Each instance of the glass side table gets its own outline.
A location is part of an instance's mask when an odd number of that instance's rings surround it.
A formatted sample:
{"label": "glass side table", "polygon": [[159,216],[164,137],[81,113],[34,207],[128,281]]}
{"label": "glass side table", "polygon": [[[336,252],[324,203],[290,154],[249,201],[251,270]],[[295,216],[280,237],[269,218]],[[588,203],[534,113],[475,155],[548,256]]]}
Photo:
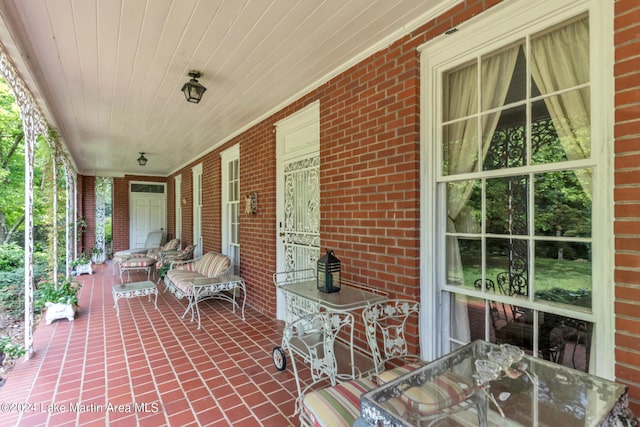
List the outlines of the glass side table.
{"label": "glass side table", "polygon": [[507,425],[522,426],[637,426],[638,420],[628,407],[628,391],[626,386],[537,358],[529,357],[513,346],[501,346],[481,341],[476,341],[459,348],[445,356],[397,379],[361,395],[361,421],[373,426],[449,425],[455,420],[464,425],[499,426]]}

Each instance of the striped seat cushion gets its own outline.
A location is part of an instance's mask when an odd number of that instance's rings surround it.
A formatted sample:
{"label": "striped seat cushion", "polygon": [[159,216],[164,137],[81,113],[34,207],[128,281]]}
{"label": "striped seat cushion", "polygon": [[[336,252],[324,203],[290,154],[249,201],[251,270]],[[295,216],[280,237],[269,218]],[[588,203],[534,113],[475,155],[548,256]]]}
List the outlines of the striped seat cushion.
{"label": "striped seat cushion", "polygon": [[193,264],[194,269],[205,277],[216,277],[226,272],[230,266],[230,260],[227,256],[220,254],[209,252]]}
{"label": "striped seat cushion", "polygon": [[178,239],[172,239],[166,244],[162,247],[161,251],[169,251],[176,250],[178,247],[180,243],[180,240]]}
{"label": "striped seat cushion", "polygon": [[[326,426],[334,427],[345,426],[350,427],[360,415],[360,398],[362,394],[371,390],[376,387],[376,383],[364,378],[340,383],[333,387],[329,387],[306,394],[303,401],[304,410],[306,415],[315,427]],[[399,416],[404,416],[406,409],[402,402],[396,399],[391,399],[388,403]]]}
{"label": "striped seat cushion", "polygon": [[130,258],[126,260],[121,263],[121,267],[126,268],[134,268],[138,267],[141,268],[145,267],[149,267],[155,264],[155,259],[146,257],[133,257],[135,258]]}
{"label": "striped seat cushion", "polygon": [[314,426],[351,426],[360,415],[360,396],[364,393],[376,387],[375,383],[367,379],[358,379],[356,380],[340,383],[333,387],[329,387],[306,394],[303,401],[304,410]]}
{"label": "striped seat cushion", "polygon": [[167,272],[167,277],[174,285],[177,288],[185,295],[191,295],[190,282],[196,279],[204,277],[200,273],[193,271],[181,269],[172,269]]}
{"label": "striped seat cushion", "polygon": [[382,385],[392,381],[401,376],[409,372],[413,371],[425,364],[417,361],[416,363],[412,363],[388,370],[385,371],[379,374],[377,384]]}
{"label": "striped seat cushion", "polygon": [[430,415],[452,407],[468,399],[473,394],[473,389],[468,380],[460,376],[453,373],[445,373],[422,385],[407,389],[400,397],[413,411],[423,415]]}

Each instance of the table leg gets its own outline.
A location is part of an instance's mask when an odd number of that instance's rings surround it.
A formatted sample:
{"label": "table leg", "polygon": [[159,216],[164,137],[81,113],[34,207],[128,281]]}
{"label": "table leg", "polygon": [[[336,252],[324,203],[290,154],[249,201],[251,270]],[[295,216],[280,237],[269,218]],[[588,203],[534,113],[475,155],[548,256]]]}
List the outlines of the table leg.
{"label": "table leg", "polygon": [[114,292],[112,294],[114,301],[114,308],[116,309],[116,313],[117,317],[119,317],[119,313],[118,300],[119,299],[118,295]]}
{"label": "table leg", "polygon": [[[244,281],[240,282],[239,283],[239,288],[242,290],[243,294],[243,298],[241,312],[242,310],[242,319],[245,320],[245,312],[246,294],[246,290],[245,286]],[[234,302],[235,300],[235,293],[234,295]]]}

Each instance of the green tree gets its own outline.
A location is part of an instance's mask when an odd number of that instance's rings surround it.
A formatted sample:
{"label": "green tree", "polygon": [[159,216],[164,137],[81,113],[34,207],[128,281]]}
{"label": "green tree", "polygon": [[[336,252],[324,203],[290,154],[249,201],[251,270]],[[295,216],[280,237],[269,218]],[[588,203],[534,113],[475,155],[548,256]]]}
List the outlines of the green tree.
{"label": "green tree", "polygon": [[0,192],[0,244],[11,241],[23,225],[24,219],[24,135],[21,117],[11,90],[4,80],[0,80],[0,184],[3,188]]}

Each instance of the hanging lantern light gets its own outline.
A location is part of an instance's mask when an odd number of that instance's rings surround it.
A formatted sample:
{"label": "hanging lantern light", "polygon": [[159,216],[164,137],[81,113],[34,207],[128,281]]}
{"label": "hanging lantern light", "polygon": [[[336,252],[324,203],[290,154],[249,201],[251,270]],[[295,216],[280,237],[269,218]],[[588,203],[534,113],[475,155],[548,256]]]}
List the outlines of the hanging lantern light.
{"label": "hanging lantern light", "polygon": [[144,153],[142,152],[140,152],[140,156],[137,160],[140,166],[145,166],[148,160],[144,155]]}
{"label": "hanging lantern light", "polygon": [[193,103],[199,103],[206,89],[204,86],[197,81],[197,78],[200,78],[202,74],[198,71],[192,70],[188,73],[191,78],[188,82],[183,85],[182,90],[184,94],[187,101]]}
{"label": "hanging lantern light", "polygon": [[326,250],[326,254],[317,261],[317,289],[322,292],[329,293],[340,291],[341,285],[341,263],[332,250]]}

